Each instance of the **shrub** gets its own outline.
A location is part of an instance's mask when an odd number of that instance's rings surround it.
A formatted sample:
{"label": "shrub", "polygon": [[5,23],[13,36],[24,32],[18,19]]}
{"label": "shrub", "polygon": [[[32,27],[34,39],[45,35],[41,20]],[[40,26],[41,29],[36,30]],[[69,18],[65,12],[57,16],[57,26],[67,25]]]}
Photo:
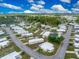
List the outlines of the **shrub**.
{"label": "shrub", "polygon": [[51,34],[50,36],[49,34],[48,41],[52,43],[55,42],[59,43],[64,39],[63,36],[59,37],[58,38],[58,34]]}

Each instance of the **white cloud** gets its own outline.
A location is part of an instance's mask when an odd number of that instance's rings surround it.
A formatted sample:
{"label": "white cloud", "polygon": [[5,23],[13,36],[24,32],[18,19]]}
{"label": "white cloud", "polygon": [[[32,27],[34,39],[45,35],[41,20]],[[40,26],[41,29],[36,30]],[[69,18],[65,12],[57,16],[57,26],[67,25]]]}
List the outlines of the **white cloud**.
{"label": "white cloud", "polygon": [[40,5],[32,4],[31,9],[32,10],[36,11],[38,13],[53,13],[53,11],[49,9],[45,9],[43,5]]}
{"label": "white cloud", "polygon": [[40,9],[39,12],[42,13],[53,13],[53,11],[49,9]]}
{"label": "white cloud", "polygon": [[62,5],[54,5],[50,8],[57,11],[69,11],[62,6]]}
{"label": "white cloud", "polygon": [[43,6],[41,5],[36,5],[38,9],[39,8],[43,8]]}
{"label": "white cloud", "polygon": [[72,12],[75,13],[79,13],[79,9],[73,9]]}
{"label": "white cloud", "polygon": [[32,6],[39,8],[43,8],[43,6],[41,5],[32,4]]}
{"label": "white cloud", "polygon": [[79,11],[79,9],[77,8],[72,8],[72,11]]}
{"label": "white cloud", "polygon": [[66,9],[61,5],[54,5],[50,8],[52,9],[54,13],[72,13],[70,10]]}
{"label": "white cloud", "polygon": [[33,13],[33,11],[29,10],[25,10],[24,13]]}
{"label": "white cloud", "polygon": [[72,12],[75,13],[79,13],[79,9],[77,8],[72,8]]}
{"label": "white cloud", "polygon": [[70,12],[67,8],[66,10],[62,5],[54,5],[50,8],[52,9],[45,9],[43,5],[39,5],[33,4],[32,5],[30,9],[36,11],[38,13],[71,13],[71,10]]}
{"label": "white cloud", "polygon": [[33,4],[32,3],[31,10],[38,10],[43,8],[45,6]]}
{"label": "white cloud", "polygon": [[77,2],[72,9],[72,12],[75,13],[79,13],[79,1],[77,1]]}
{"label": "white cloud", "polygon": [[77,2],[78,6],[79,4],[79,0]]}
{"label": "white cloud", "polygon": [[60,0],[61,2],[70,3],[71,3],[71,0]]}
{"label": "white cloud", "polygon": [[29,3],[34,2],[34,0],[28,0]]}
{"label": "white cloud", "polygon": [[77,1],[77,2],[74,6],[74,8],[79,8],[79,1]]}
{"label": "white cloud", "polygon": [[5,3],[0,3],[0,6],[10,8],[11,9],[22,10],[22,8],[18,6],[13,5]]}
{"label": "white cloud", "polygon": [[44,5],[46,3],[42,0],[38,1],[39,4]]}
{"label": "white cloud", "polygon": [[34,6],[33,7],[32,5],[31,10],[38,10],[40,9]]}

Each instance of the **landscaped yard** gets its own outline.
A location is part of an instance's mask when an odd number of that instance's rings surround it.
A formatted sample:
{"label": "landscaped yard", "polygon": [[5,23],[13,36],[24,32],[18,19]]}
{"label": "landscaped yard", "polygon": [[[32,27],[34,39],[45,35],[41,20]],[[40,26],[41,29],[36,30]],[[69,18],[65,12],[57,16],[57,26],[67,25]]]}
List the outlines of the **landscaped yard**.
{"label": "landscaped yard", "polygon": [[0,49],[0,57],[2,57],[14,51],[12,47],[8,47],[6,48]]}
{"label": "landscaped yard", "polygon": [[30,56],[28,55],[23,52],[21,55],[22,57],[22,59],[30,59]]}
{"label": "landscaped yard", "polygon": [[73,42],[74,40],[75,39],[70,39],[70,42]]}
{"label": "landscaped yard", "polygon": [[10,43],[10,45],[8,47],[0,49],[0,57],[4,56],[14,51],[15,51],[19,52],[20,50],[14,43]]}
{"label": "landscaped yard", "polygon": [[0,35],[0,39],[1,38],[7,37],[7,34],[2,34],[4,35]]}
{"label": "landscaped yard", "polygon": [[78,59],[75,54],[70,53],[66,53],[65,58],[66,59],[72,59],[70,58]]}
{"label": "landscaped yard", "polygon": [[74,51],[74,47],[72,43],[69,43],[68,49],[66,50],[70,51]]}
{"label": "landscaped yard", "polygon": [[74,36],[74,33],[71,33],[71,36]]}
{"label": "landscaped yard", "polygon": [[29,45],[27,46],[33,49],[39,48],[38,47],[38,45],[36,44],[31,44],[33,45]]}
{"label": "landscaped yard", "polygon": [[74,51],[74,47],[72,46],[68,46],[68,49],[66,50],[70,51]]}
{"label": "landscaped yard", "polygon": [[29,27],[28,31],[33,33],[38,29],[36,28],[32,28],[34,27],[30,28]]}
{"label": "landscaped yard", "polygon": [[21,39],[22,43],[27,43],[28,41],[28,39],[27,38],[23,38]]}
{"label": "landscaped yard", "polygon": [[11,41],[10,47],[12,47],[14,51],[18,51],[16,52],[22,51],[18,48],[20,47],[18,47],[12,42]]}
{"label": "landscaped yard", "polygon": [[[71,36],[69,44],[67,51],[74,51],[74,45],[73,47],[74,41],[73,43],[74,39],[74,33],[71,33]],[[76,53],[66,53],[65,58],[66,59],[78,59],[76,55],[74,54]]]}

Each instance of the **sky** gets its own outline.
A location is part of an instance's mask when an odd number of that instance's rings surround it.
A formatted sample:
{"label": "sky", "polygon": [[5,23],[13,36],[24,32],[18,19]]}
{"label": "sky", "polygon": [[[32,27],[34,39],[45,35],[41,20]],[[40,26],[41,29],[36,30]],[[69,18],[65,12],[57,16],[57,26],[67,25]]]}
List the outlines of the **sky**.
{"label": "sky", "polygon": [[7,14],[10,13],[8,14],[13,13],[79,13],[79,0],[0,0],[0,14]]}

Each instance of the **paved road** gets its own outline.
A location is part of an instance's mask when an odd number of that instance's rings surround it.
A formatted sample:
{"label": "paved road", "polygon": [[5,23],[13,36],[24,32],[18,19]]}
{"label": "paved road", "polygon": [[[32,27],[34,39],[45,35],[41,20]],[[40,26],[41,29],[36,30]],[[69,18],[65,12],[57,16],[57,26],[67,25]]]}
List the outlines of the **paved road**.
{"label": "paved road", "polygon": [[65,53],[69,44],[69,40],[71,35],[72,27],[73,26],[69,26],[67,32],[65,36],[65,38],[63,42],[56,55],[51,57],[50,59],[64,59],[65,55]]}
{"label": "paved road", "polygon": [[39,54],[39,53],[34,51],[28,47],[22,44],[22,42],[18,39],[16,37],[10,29],[11,28],[5,28],[5,29],[7,33],[8,35],[9,33],[9,37],[10,36],[12,41],[23,51],[27,54],[37,59],[64,59],[65,53],[69,44],[70,34],[71,36],[71,31],[72,27],[70,26],[69,25],[67,32],[65,36],[65,38],[62,45],[58,50],[56,55],[52,56],[45,56],[41,54]]}
{"label": "paved road", "polygon": [[11,28],[5,28],[5,29],[7,33],[10,37],[11,39],[16,45],[17,46],[23,51],[27,54],[37,59],[48,59],[46,58],[42,55],[34,51],[28,47],[22,44],[22,42],[18,39],[16,37],[10,29]]}

